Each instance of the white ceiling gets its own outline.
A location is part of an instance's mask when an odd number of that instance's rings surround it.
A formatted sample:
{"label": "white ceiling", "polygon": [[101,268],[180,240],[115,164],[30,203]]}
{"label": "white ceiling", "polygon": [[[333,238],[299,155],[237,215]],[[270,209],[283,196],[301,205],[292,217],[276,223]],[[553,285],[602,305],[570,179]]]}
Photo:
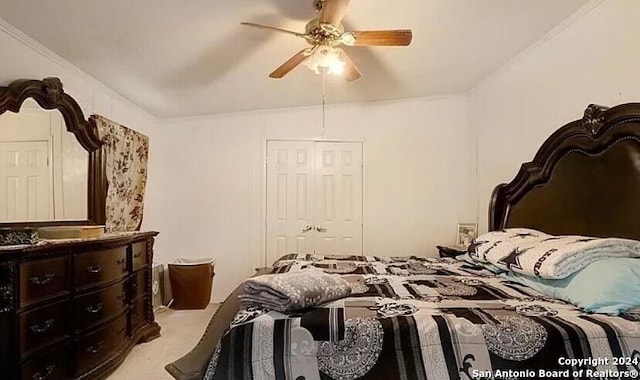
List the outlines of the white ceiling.
{"label": "white ceiling", "polygon": [[[240,21],[258,22],[303,32],[305,23],[315,16],[311,0],[142,0],[128,1],[98,0],[0,0],[0,17],[151,113],[160,117],[175,117],[258,109],[311,105],[321,103],[322,79],[302,65],[280,81],[268,78],[269,73],[306,45],[304,41],[291,36],[241,27]],[[490,73],[537,40],[589,0],[352,0],[344,25],[351,30],[411,28],[415,35],[410,47],[345,48],[363,73],[363,78],[351,84],[331,77],[327,84],[327,99],[330,103],[353,102],[439,95],[465,92]]]}

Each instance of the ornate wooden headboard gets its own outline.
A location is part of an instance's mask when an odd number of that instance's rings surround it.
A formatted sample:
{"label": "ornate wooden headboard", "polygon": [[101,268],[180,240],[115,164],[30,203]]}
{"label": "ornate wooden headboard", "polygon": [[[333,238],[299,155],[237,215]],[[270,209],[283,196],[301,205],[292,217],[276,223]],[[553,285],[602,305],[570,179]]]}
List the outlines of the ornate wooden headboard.
{"label": "ornate wooden headboard", "polygon": [[498,185],[493,192],[489,209],[489,230],[496,230],[511,227],[526,227],[536,229],[552,234],[575,234],[600,237],[613,236],[640,240],[640,103],[629,103],[610,108],[590,104],[584,114],[583,119],[572,122],[559,129],[546,140],[536,154],[532,162],[524,163],[511,183]]}

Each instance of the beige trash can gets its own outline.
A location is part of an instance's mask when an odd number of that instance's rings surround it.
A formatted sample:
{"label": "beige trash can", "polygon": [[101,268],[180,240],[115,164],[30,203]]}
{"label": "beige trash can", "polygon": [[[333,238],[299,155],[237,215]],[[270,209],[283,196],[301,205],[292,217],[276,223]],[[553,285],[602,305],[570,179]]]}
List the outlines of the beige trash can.
{"label": "beige trash can", "polygon": [[214,273],[215,262],[214,258],[207,258],[189,259],[181,258],[172,263],[168,264],[169,276],[173,298],[170,307],[174,309],[205,309],[210,302]]}

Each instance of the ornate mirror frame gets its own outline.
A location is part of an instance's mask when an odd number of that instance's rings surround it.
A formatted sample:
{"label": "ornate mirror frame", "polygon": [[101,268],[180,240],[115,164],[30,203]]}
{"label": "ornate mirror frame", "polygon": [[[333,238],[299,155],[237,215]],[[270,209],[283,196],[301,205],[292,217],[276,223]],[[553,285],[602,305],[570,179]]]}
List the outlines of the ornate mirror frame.
{"label": "ornate mirror frame", "polygon": [[55,225],[86,225],[105,224],[105,210],[107,187],[105,172],[105,163],[101,147],[102,143],[98,135],[97,129],[92,120],[86,120],[80,107],[74,98],[64,92],[62,82],[57,78],[46,78],[42,80],[16,80],[6,87],[0,87],[0,115],[8,111],[18,113],[24,101],[29,98],[33,99],[45,110],[58,110],[62,115],[66,125],[66,130],[74,135],[80,144],[88,153],[87,220],[61,220],[22,222],[0,222],[0,227],[50,226]]}

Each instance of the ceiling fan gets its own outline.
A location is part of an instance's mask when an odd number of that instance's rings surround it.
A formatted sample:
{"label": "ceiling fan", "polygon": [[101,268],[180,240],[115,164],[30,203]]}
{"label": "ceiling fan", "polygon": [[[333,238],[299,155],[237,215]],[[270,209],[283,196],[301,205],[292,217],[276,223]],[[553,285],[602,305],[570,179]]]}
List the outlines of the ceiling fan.
{"label": "ceiling fan", "polygon": [[304,62],[312,69],[317,72],[324,70],[336,74],[344,73],[346,81],[353,81],[359,79],[362,75],[347,53],[338,46],[343,44],[349,46],[408,46],[412,39],[412,31],[408,29],[371,31],[349,31],[345,32],[342,23],[350,0],[314,0],[314,6],[320,17],[309,22],[306,26],[305,34],[270,26],[247,22],[240,23],[243,25],[271,31],[284,33],[305,39],[307,43],[312,46],[301,50],[269,75],[272,78],[282,78],[300,64]]}

